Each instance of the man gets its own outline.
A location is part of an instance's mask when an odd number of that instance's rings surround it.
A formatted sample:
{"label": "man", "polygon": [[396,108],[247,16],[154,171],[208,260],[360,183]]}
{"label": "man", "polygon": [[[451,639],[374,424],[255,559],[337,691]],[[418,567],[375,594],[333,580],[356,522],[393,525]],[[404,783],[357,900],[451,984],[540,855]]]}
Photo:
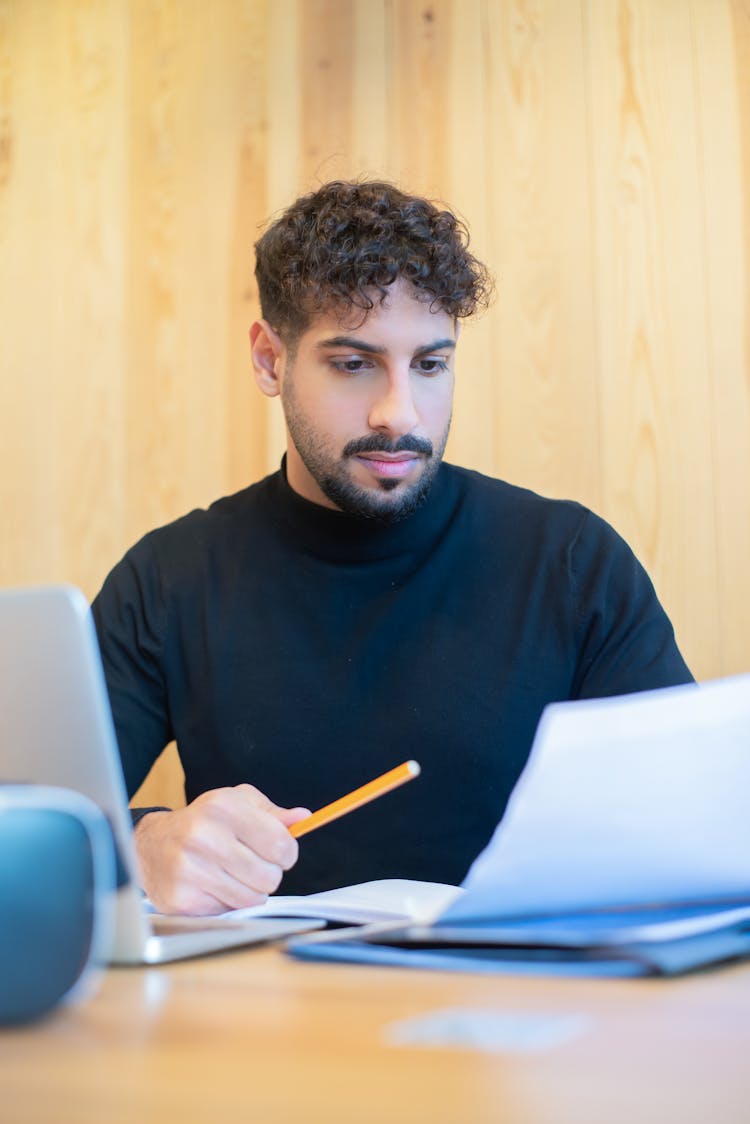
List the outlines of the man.
{"label": "man", "polygon": [[[487,301],[491,285],[483,266],[469,253],[467,233],[451,213],[384,183],[332,183],[297,201],[264,233],[256,247],[262,318],[251,328],[252,359],[261,392],[280,397],[287,428],[286,455],[279,473],[143,538],[111,573],[93,606],[128,788],[133,793],[164,746],[175,737],[186,776],[187,808],[136,815],[136,839],[146,890],[162,911],[207,913],[254,904],[278,887],[293,894],[390,875],[458,883],[495,828],[527,757],[540,712],[550,701],[620,693],[675,684],[691,678],[649,579],[624,542],[603,521],[577,504],[552,500],[441,462],[450,423],[459,322]],[[422,763],[419,780],[296,842],[287,830],[297,819],[408,758]]]}

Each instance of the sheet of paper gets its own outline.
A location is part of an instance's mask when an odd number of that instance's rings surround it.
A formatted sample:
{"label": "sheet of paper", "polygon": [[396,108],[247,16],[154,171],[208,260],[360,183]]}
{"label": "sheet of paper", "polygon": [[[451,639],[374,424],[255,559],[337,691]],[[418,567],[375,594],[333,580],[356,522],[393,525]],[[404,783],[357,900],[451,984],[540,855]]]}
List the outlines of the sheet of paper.
{"label": "sheet of paper", "polygon": [[713,904],[700,907],[669,906],[663,905],[648,909],[631,908],[590,911],[576,914],[558,913],[541,916],[474,921],[462,920],[451,925],[442,918],[437,926],[409,926],[410,938],[457,944],[493,946],[529,945],[541,948],[548,947],[588,949],[628,944],[660,943],[728,931],[750,932],[750,904],[725,907]]}
{"label": "sheet of paper", "polygon": [[528,764],[494,835],[463,881],[466,893],[449,906],[440,922],[525,915],[567,913],[610,906],[750,898],[750,674],[717,681],[610,699],[554,704],[543,714]]}
{"label": "sheet of paper", "polygon": [[439,916],[450,903],[464,892],[458,887],[446,884],[400,879],[384,879],[339,888],[310,895],[298,896],[277,895],[270,897],[264,905],[231,911],[221,916],[235,919],[269,916],[313,917],[354,924],[361,924],[378,921],[393,921],[410,920],[427,923]]}

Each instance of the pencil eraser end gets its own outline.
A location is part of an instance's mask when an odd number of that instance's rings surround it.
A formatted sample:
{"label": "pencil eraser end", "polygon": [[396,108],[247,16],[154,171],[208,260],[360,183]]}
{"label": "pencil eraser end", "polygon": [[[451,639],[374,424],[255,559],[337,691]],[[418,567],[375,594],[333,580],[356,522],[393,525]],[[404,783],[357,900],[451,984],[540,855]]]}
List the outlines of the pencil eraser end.
{"label": "pencil eraser end", "polygon": [[414,760],[407,761],[407,767],[410,774],[414,777],[418,776],[421,772],[421,767],[418,762]]}

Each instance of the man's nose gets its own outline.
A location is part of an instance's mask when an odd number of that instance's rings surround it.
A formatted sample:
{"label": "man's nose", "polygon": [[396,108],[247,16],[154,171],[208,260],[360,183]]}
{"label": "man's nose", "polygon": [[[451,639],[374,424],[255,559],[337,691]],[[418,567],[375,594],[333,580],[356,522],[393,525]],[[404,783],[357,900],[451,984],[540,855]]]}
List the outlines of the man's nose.
{"label": "man's nose", "polygon": [[391,376],[372,406],[368,420],[371,429],[383,431],[399,436],[410,432],[417,427],[419,419],[414,400],[413,390],[410,372],[398,372]]}

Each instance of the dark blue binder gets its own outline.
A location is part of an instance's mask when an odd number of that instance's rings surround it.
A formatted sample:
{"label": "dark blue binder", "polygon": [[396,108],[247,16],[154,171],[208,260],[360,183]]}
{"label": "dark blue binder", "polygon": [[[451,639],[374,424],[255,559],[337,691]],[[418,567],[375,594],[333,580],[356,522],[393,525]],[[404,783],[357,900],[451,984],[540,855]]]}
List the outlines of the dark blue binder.
{"label": "dark blue binder", "polygon": [[602,911],[568,916],[527,918],[493,924],[414,926],[369,926],[331,931],[294,938],[287,946],[287,952],[300,959],[350,962],[468,972],[617,977],[673,976],[750,956],[750,903],[722,907],[706,906],[661,909]]}

